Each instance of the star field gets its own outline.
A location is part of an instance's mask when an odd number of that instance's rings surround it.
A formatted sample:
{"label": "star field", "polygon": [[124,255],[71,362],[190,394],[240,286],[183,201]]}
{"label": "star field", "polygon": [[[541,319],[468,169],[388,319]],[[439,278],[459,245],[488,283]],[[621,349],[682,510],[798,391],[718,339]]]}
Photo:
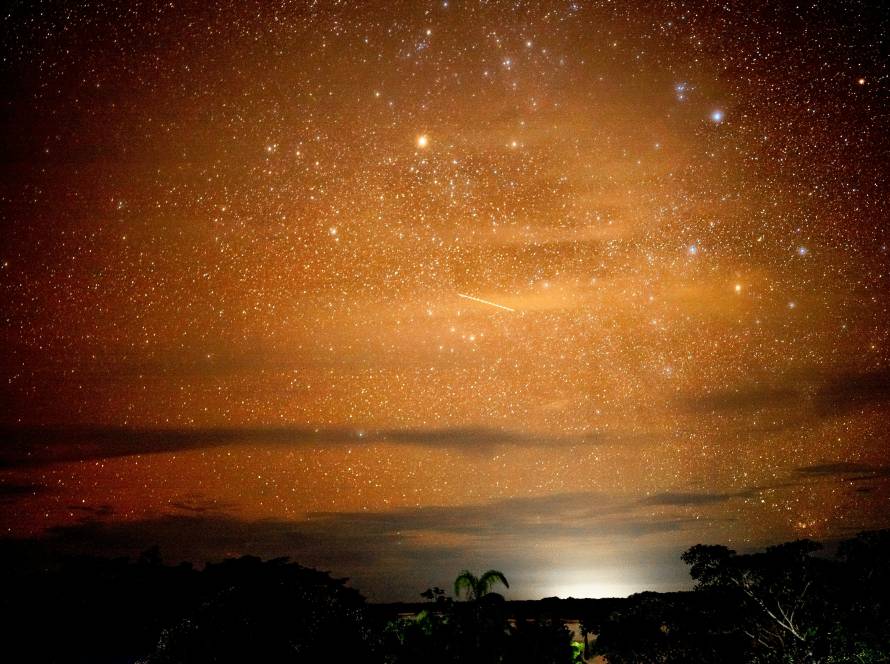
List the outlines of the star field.
{"label": "star field", "polygon": [[478,560],[509,572],[518,596],[540,597],[572,583],[612,594],[683,586],[679,551],[702,540],[750,547],[800,537],[831,539],[888,524],[890,369],[888,365],[887,14],[878,4],[523,2],[449,2],[78,3],[18,4],[2,16],[3,132],[0,269],[3,528],[7,538],[77,542],[133,541],[120,533],[150,533],[170,555],[283,554],[354,577],[376,598],[408,598]]}

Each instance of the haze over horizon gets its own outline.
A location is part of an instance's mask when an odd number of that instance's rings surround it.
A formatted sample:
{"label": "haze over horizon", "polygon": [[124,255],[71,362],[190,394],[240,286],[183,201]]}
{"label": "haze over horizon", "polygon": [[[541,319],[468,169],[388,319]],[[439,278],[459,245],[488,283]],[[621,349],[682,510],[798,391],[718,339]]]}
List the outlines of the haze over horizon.
{"label": "haze over horizon", "polygon": [[17,2],[2,15],[3,139],[0,192],[0,494],[4,550],[38,561],[50,551],[132,556],[157,543],[165,559],[201,561],[242,554],[281,556],[346,577],[372,600],[413,600],[433,584],[447,588],[461,569],[501,569],[511,582],[508,598],[607,596],[690,587],[680,553],[695,543],[721,543],[741,551],[804,537],[829,542],[890,525],[890,352],[888,348],[888,13],[878,2],[797,3],[603,2],[203,2]]}

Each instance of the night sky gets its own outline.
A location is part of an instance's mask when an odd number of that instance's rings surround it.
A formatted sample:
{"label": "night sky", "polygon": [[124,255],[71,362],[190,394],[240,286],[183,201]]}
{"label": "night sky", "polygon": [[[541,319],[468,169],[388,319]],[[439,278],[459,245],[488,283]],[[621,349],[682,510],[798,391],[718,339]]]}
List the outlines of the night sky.
{"label": "night sky", "polygon": [[890,524],[890,231],[887,203],[890,150],[888,15],[879,2],[386,2],[17,2],[0,16],[0,124],[0,516],[3,546],[38,558],[42,551],[133,555],[157,542],[165,559],[202,561],[240,554],[280,555],[348,577],[372,600],[414,599],[430,585],[446,586],[461,569],[502,569],[512,583],[508,597],[603,596],[689,587],[680,552],[698,542],[725,544],[742,551],[803,536],[830,541]]}

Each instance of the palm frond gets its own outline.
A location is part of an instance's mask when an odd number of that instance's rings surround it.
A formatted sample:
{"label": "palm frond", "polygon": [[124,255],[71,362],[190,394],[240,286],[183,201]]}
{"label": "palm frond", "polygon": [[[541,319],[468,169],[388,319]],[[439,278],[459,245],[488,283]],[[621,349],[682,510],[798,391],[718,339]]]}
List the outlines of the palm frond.
{"label": "palm frond", "polygon": [[466,588],[466,594],[468,599],[473,599],[476,595],[477,588],[479,583],[479,579],[474,574],[468,570],[463,570],[454,581],[454,588],[455,596],[460,597],[462,590]]}
{"label": "palm frond", "polygon": [[509,582],[503,573],[498,570],[487,570],[479,579],[480,594],[487,594],[495,584],[500,583],[507,588],[509,588]]}

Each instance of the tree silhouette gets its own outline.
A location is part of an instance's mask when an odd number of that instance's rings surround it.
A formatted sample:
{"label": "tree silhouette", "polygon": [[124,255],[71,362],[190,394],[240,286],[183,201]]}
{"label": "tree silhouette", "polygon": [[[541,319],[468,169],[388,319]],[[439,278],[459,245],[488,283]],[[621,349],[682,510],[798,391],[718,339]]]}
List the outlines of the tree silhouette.
{"label": "tree silhouette", "polygon": [[509,589],[509,584],[504,574],[497,570],[488,570],[478,577],[468,570],[463,570],[458,576],[454,583],[454,588],[455,596],[459,598],[463,592],[467,600],[470,601],[478,600],[490,593],[493,586],[499,583]]}
{"label": "tree silhouette", "polygon": [[683,554],[682,559],[691,566],[691,574],[698,588],[723,589],[737,594],[743,605],[747,605],[747,623],[742,629],[762,648],[777,658],[785,656],[795,661],[808,661],[813,658],[812,642],[819,632],[830,628],[824,617],[824,603],[827,598],[820,596],[820,587],[832,577],[832,563],[824,559],[815,558],[811,555],[821,549],[821,545],[808,539],[768,547],[763,553],[740,555],[725,547],[696,545]]}
{"label": "tree silhouette", "polygon": [[133,560],[77,557],[26,565],[11,546],[0,541],[1,612],[4,616],[3,642],[9,652],[29,652],[28,661],[161,664],[330,662],[334,658],[380,664],[577,664],[581,644],[574,645],[561,617],[570,615],[581,618],[582,633],[597,635],[588,641],[588,655],[603,654],[610,664],[663,664],[670,661],[703,664],[890,664],[890,530],[861,533],[838,544],[836,556],[818,555],[819,544],[804,539],[740,554],[724,546],[695,545],[683,555],[697,588],[694,592],[640,593],[629,598],[506,602],[492,587],[509,585],[502,572],[490,569],[479,577],[466,570],[455,581],[455,592],[470,601],[452,602],[439,587],[423,592],[424,605],[369,605],[345,580],[280,559],[265,561],[248,556],[194,568],[190,564],[166,565],[155,547]]}

